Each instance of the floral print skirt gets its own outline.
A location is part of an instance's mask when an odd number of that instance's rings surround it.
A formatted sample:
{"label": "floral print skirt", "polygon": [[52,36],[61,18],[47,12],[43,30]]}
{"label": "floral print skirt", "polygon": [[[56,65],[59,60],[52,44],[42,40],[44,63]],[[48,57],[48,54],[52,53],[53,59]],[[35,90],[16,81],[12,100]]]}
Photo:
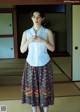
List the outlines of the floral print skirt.
{"label": "floral print skirt", "polygon": [[31,104],[33,106],[41,106],[45,107],[49,105],[53,105],[54,103],[54,93],[53,78],[53,73],[52,64],[50,60],[46,65],[38,67],[30,66],[26,61],[25,65],[22,78],[22,103]]}

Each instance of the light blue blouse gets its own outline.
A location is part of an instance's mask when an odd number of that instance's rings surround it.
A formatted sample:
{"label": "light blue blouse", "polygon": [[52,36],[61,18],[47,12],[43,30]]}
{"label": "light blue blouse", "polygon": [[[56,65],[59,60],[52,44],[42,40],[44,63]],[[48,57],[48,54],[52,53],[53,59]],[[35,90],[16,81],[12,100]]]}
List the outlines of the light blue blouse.
{"label": "light blue blouse", "polygon": [[[30,42],[28,48],[28,54],[26,60],[31,66],[43,66],[49,62],[50,61],[50,57],[47,51],[47,48],[45,44],[41,42],[38,42],[34,40]],[[37,37],[42,38],[46,40],[47,40],[48,29],[47,29],[42,26],[41,26],[37,33],[36,34],[33,28],[33,27],[25,31],[25,35],[27,35],[27,38],[28,40],[32,40],[32,36],[36,35]]]}

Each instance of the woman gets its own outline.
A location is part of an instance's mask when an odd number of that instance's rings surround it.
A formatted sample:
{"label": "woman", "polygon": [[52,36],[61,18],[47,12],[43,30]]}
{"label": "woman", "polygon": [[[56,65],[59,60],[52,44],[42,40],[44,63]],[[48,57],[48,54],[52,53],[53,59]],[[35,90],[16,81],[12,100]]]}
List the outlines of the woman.
{"label": "woman", "polygon": [[40,108],[40,112],[48,112],[48,106],[54,104],[54,98],[53,81],[53,74],[52,70],[51,61],[50,57],[47,51],[47,49],[53,52],[55,48],[53,36],[52,32],[48,29],[43,27],[42,24],[43,21],[45,17],[44,13],[37,10],[35,10],[31,12],[31,19],[33,23],[33,27],[23,32],[23,34],[20,49],[21,53],[25,53],[28,48],[28,54],[26,59],[26,63],[24,69],[22,79],[22,103],[31,104],[33,112],[37,112],[37,106],[41,107]]}

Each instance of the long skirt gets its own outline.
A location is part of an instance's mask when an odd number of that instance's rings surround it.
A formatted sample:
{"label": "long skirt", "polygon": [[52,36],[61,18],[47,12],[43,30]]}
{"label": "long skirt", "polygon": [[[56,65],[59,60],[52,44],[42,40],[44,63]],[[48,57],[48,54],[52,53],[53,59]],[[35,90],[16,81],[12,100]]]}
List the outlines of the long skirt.
{"label": "long skirt", "polygon": [[30,66],[26,61],[25,65],[22,78],[22,103],[31,104],[33,106],[40,106],[45,107],[49,105],[53,105],[54,103],[54,93],[53,78],[53,73],[52,64],[50,60],[45,66],[36,67],[32,66]]}

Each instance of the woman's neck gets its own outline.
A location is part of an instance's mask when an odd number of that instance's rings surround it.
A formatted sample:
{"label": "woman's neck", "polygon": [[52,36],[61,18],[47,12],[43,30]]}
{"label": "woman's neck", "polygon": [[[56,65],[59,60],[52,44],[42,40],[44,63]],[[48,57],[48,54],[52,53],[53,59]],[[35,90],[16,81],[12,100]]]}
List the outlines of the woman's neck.
{"label": "woman's neck", "polygon": [[40,25],[34,25],[33,27],[36,33],[38,31],[41,26],[42,25],[38,26]]}

